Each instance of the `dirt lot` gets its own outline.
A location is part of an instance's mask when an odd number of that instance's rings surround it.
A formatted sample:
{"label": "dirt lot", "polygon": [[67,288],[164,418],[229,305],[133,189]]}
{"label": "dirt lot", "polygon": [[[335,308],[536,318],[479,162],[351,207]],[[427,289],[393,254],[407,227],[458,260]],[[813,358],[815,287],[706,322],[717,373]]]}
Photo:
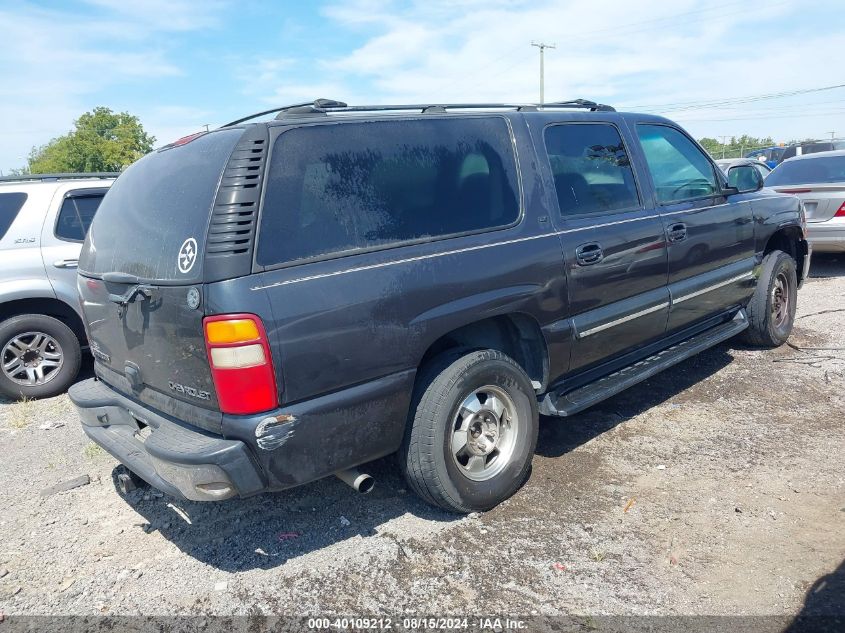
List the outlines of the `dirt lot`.
{"label": "dirt lot", "polygon": [[[492,512],[463,519],[430,509],[406,490],[390,459],[377,462],[369,471],[378,479],[374,493],[362,498],[333,478],[284,493],[216,504],[182,503],[147,489],[121,498],[113,485],[116,461],[86,440],[67,397],[0,406],[0,613],[8,614],[419,614],[705,614],[788,615],[825,608],[845,613],[845,311],[820,312],[845,308],[845,258],[817,258],[813,276],[801,293],[793,347],[761,352],[733,343],[717,347],[571,420],[543,419],[532,478],[516,496]],[[87,474],[91,484],[42,497],[42,489]]]}

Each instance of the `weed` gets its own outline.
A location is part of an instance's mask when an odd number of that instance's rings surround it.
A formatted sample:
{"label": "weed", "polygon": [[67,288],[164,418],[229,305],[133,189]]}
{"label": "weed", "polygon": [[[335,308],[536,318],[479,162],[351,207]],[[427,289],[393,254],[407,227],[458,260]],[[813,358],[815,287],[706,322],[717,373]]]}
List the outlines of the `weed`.
{"label": "weed", "polygon": [[104,454],[103,449],[98,445],[94,443],[90,443],[85,446],[83,452],[86,458],[91,459],[95,459],[100,456]]}
{"label": "weed", "polygon": [[17,429],[21,429],[27,427],[30,423],[35,413],[35,405],[33,399],[24,396],[18,401],[12,403],[9,410],[10,422],[10,426]]}

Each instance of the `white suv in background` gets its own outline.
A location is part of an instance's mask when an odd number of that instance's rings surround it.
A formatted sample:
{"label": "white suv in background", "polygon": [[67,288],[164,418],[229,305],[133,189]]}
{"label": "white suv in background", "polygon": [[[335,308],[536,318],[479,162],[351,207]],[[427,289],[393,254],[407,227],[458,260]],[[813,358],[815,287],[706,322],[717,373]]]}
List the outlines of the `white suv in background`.
{"label": "white suv in background", "polygon": [[77,376],[85,337],[76,289],[76,268],[81,245],[100,202],[117,174],[112,172],[85,174],[50,174],[0,178],[0,396],[11,398],[52,396],[64,392]]}

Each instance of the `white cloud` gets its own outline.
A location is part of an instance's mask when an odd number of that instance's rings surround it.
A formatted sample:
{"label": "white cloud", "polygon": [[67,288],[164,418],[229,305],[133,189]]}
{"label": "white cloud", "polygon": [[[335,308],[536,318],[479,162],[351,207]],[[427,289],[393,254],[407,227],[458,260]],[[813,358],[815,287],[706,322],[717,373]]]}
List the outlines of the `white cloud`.
{"label": "white cloud", "polygon": [[98,5],[97,18],[81,15],[79,11],[41,8],[30,4],[22,4],[0,9],[0,22],[3,26],[3,45],[0,49],[0,131],[4,143],[0,147],[0,170],[23,166],[30,149],[68,131],[79,114],[101,103],[93,102],[92,96],[104,89],[115,89],[129,81],[148,81],[181,75],[183,71],[167,54],[156,36],[162,33],[203,27],[211,22],[211,16],[189,23],[190,14],[197,11],[194,4],[183,0],[124,2],[117,0],[91,0]]}
{"label": "white cloud", "polygon": [[[788,45],[793,39],[766,35],[770,23],[784,31],[789,17],[805,7],[800,0],[774,0],[763,7],[741,2],[719,2],[706,5],[690,0],[641,0],[633,11],[629,2],[497,2],[490,0],[419,0],[409,3],[343,0],[324,9],[323,14],[342,28],[367,35],[366,42],[347,54],[328,59],[321,65],[326,79],[351,92],[363,83],[372,87],[369,102],[397,102],[536,101],[539,96],[539,51],[529,45],[532,39],[557,44],[546,52],[546,101],[580,97],[600,100],[613,104],[662,104],[676,101],[771,92],[780,88],[821,86],[836,83],[829,60],[837,59],[836,46],[845,34],[845,25],[840,25],[838,36],[825,31],[835,23],[819,25],[820,34],[800,34],[800,46]],[[694,134],[704,135],[715,128],[797,136],[817,135],[807,120],[758,117],[734,124],[693,121],[692,113],[683,114]],[[816,7],[829,6],[831,16],[838,15],[837,2],[822,3]]]}
{"label": "white cloud", "polygon": [[204,0],[200,3],[186,0],[84,0],[89,4],[110,14],[114,14],[116,19],[137,25],[142,28],[165,32],[170,31],[190,31],[219,25],[218,12],[224,5],[221,1]]}

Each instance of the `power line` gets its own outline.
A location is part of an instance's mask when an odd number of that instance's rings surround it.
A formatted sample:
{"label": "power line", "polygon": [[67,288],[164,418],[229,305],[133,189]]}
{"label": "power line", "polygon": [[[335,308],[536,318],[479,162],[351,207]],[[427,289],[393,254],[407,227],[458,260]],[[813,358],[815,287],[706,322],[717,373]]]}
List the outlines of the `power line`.
{"label": "power line", "polygon": [[[712,118],[705,118],[675,119],[678,123],[701,122],[739,121],[752,120],[758,120],[762,118],[771,119],[794,119],[796,114],[786,114],[782,115],[774,115],[761,117],[761,115],[751,116],[732,117]],[[833,110],[825,112],[814,112],[813,116],[825,117],[830,116],[840,116],[845,115],[845,110]]]}
{"label": "power line", "polygon": [[760,101],[828,91],[845,87],[845,83],[827,86],[753,95],[715,100],[702,100],[657,104],[622,106],[629,109],[643,109],[660,110],[666,112],[673,112],[694,109],[701,109],[716,108]]}

